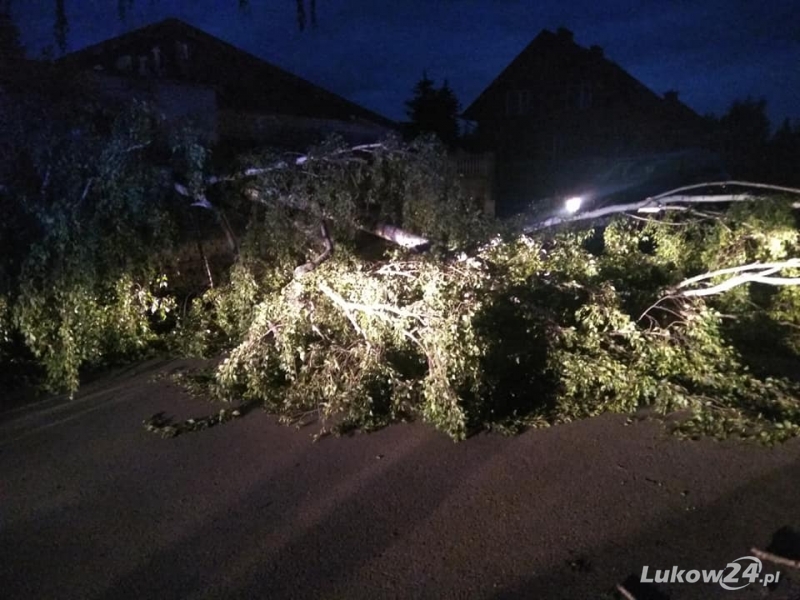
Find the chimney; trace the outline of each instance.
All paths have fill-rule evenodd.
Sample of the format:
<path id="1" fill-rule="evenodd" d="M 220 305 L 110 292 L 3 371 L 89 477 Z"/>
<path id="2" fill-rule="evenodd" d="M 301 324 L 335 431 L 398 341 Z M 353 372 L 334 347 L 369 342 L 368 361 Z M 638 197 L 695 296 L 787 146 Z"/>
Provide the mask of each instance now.
<path id="1" fill-rule="evenodd" d="M 565 27 L 559 27 L 556 33 L 559 39 L 565 42 L 573 43 L 573 32 Z"/>
<path id="2" fill-rule="evenodd" d="M 591 55 L 595 58 L 600 59 L 604 58 L 604 51 L 602 47 L 598 45 L 593 45 L 589 48 Z"/>
<path id="3" fill-rule="evenodd" d="M 675 90 L 670 90 L 664 93 L 664 98 L 666 102 L 673 103 L 678 103 L 679 99 L 679 92 Z"/>

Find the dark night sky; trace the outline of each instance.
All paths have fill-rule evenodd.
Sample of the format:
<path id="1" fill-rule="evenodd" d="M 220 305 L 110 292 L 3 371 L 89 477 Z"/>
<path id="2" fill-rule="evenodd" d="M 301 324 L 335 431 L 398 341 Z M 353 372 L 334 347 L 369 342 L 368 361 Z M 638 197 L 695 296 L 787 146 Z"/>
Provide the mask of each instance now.
<path id="1" fill-rule="evenodd" d="M 437 82 L 447 77 L 465 108 L 543 28 L 569 27 L 580 45 L 600 44 L 607 55 L 654 91 L 679 90 L 681 99 L 700 113 L 722 114 L 735 98 L 766 97 L 773 126 L 787 117 L 800 120 L 800 0 L 666 0 L 637 2 L 617 0 L 421 0 L 384 1 L 366 0 L 317 0 L 319 25 L 316 30 L 297 31 L 294 0 L 251 0 L 248 14 L 240 11 L 236 0 L 137 0 L 125 23 L 118 21 L 115 0 L 65 0 L 70 23 L 69 50 L 74 50 L 169 16 L 176 17 L 391 118 L 404 119 L 403 103 L 425 68 Z M 30 55 L 36 55 L 45 44 L 52 44 L 53 0 L 14 0 L 12 7 Z"/>

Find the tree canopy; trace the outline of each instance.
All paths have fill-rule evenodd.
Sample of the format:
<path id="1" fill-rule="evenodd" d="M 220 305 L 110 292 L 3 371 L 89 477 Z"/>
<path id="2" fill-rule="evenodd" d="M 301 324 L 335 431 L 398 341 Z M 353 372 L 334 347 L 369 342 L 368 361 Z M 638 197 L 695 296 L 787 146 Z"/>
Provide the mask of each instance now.
<path id="1" fill-rule="evenodd" d="M 11 17 L 10 8 L 11 0 L 0 0 L 0 62 L 12 59 L 24 58 L 25 50 L 21 43 L 19 29 Z"/>
<path id="2" fill-rule="evenodd" d="M 714 139 L 715 148 L 723 158 L 729 172 L 735 178 L 763 181 L 786 185 L 800 185 L 800 175 L 795 167 L 800 149 L 800 123 L 793 124 L 788 118 L 772 133 L 772 126 L 767 115 L 767 103 L 765 99 L 748 98 L 733 101 L 728 110 L 719 118 L 711 118 L 712 126 L 716 133 Z"/>
<path id="3" fill-rule="evenodd" d="M 405 103 L 406 113 L 410 120 L 412 134 L 432 133 L 438 136 L 440 140 L 448 144 L 453 144 L 459 136 L 458 118 L 460 111 L 460 105 L 458 99 L 446 80 L 438 89 L 435 84 L 426 74 L 413 87 L 413 97 Z"/>

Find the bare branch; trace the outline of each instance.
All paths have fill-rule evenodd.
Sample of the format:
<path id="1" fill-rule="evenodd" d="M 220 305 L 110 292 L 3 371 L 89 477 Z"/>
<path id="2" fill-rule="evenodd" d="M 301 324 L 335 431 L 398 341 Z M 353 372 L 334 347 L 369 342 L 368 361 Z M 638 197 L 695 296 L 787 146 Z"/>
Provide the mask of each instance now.
<path id="1" fill-rule="evenodd" d="M 684 287 L 711 278 L 722 275 L 726 275 L 761 269 L 778 269 L 796 267 L 800 267 L 800 259 L 793 258 L 783 261 L 764 263 L 753 263 L 746 265 L 722 269 L 707 273 L 702 274 L 685 280 L 678 285 L 679 288 Z"/>
<path id="2" fill-rule="evenodd" d="M 93 182 L 93 178 L 89 178 L 86 183 L 77 204 L 80 206 L 85 200 L 91 188 Z"/>
<path id="3" fill-rule="evenodd" d="M 718 294 L 729 290 L 740 285 L 752 282 L 775 286 L 796 285 L 800 285 L 800 277 L 796 278 L 776 278 L 753 275 L 748 276 L 741 276 L 733 278 L 723 283 L 713 287 L 699 290 L 688 290 L 682 294 L 687 297 L 700 297 Z"/>
<path id="4" fill-rule="evenodd" d="M 319 157 L 311 155 L 300 155 L 290 161 L 281 160 L 262 168 L 250 168 L 232 175 L 206 177 L 205 182 L 206 186 L 241 180 L 289 168 L 293 164 L 298 167 L 316 160 L 328 160 L 348 154 L 374 151 L 388 148 L 384 143 L 371 143 L 341 149 Z M 356 228 L 408 249 L 422 249 L 430 243 L 428 239 L 392 225 L 383 223 L 367 224 L 357 223 Z M 265 204 L 277 203 L 290 208 L 310 213 L 322 219 L 331 219 L 332 216 L 307 200 L 290 194 L 274 193 L 271 198 L 266 198 L 264 193 L 255 186 L 251 186 L 243 191 L 245 197 L 254 202 Z M 194 200 L 192 206 L 217 211 L 202 192 L 191 192 L 183 185 L 176 182 L 173 187 L 180 194 Z"/>
<path id="5" fill-rule="evenodd" d="M 774 191 L 780 191 L 795 194 L 800 194 L 800 189 L 796 188 L 780 186 L 755 182 L 732 180 L 727 181 L 709 182 L 698 183 L 673 189 L 658 195 L 651 198 L 653 200 L 658 200 L 672 196 L 681 192 L 712 187 L 718 187 L 735 186 L 754 189 L 762 189 Z"/>
<path id="6" fill-rule="evenodd" d="M 245 170 L 240 173 L 224 176 L 208 176 L 205 181 L 207 185 L 214 185 L 219 183 L 235 181 L 285 169 L 289 167 L 289 164 L 284 161 L 280 161 L 268 167 L 258 168 L 250 168 Z"/>
<path id="7" fill-rule="evenodd" d="M 199 237 L 196 241 L 199 254 L 202 261 L 205 269 L 209 287 L 210 289 L 214 289 L 214 282 L 212 273 L 209 261 L 203 247 L 201 239 Z"/>
<path id="8" fill-rule="evenodd" d="M 389 305 L 376 303 L 371 305 L 350 302 L 346 300 L 323 282 L 319 282 L 319 289 L 333 300 L 336 296 L 336 303 L 341 307 L 349 311 L 357 311 L 367 313 L 385 320 L 390 318 L 387 313 L 403 318 L 409 318 L 425 323 L 421 315 Z"/>
<path id="9" fill-rule="evenodd" d="M 376 223 L 369 225 L 362 223 L 355 223 L 356 228 L 408 249 L 422 249 L 430 243 L 428 239 L 395 226 L 383 223 Z M 250 187 L 244 191 L 245 196 L 251 201 L 263 204 L 276 203 L 294 209 L 310 213 L 324 219 L 332 219 L 332 215 L 322 210 L 316 205 L 303 198 L 292 195 L 276 194 L 267 200 L 256 187 Z"/>
<path id="10" fill-rule="evenodd" d="M 320 282 L 318 287 L 322 292 L 338 306 L 342 309 L 346 316 L 353 326 L 357 333 L 366 339 L 366 335 L 360 327 L 350 309 L 350 304 L 340 295 L 333 290 L 323 282 Z"/>
<path id="11" fill-rule="evenodd" d="M 742 193 L 740 194 L 695 195 L 688 195 L 676 194 L 657 198 L 650 198 L 646 200 L 648 204 L 637 209 L 638 213 L 656 213 L 668 210 L 681 211 L 685 211 L 692 210 L 688 207 L 671 205 L 681 203 L 694 204 L 715 203 L 738 202 L 751 201 L 759 198 L 751 194 Z"/>
<path id="12" fill-rule="evenodd" d="M 787 558 L 752 547 L 750 551 L 752 555 L 762 560 L 789 567 L 795 569 L 800 569 L 800 561 Z"/>
<path id="13" fill-rule="evenodd" d="M 126 148 L 121 152 L 125 153 L 129 153 L 137 151 L 145 148 L 149 146 L 150 146 L 150 142 L 147 142 L 143 143 L 130 146 Z"/>
<path id="14" fill-rule="evenodd" d="M 686 297 L 699 297 L 713 295 L 721 293 L 743 284 L 753 282 L 776 286 L 783 285 L 800 285 L 800 277 L 772 277 L 770 276 L 786 268 L 800 268 L 800 259 L 793 258 L 782 262 L 766 263 L 755 263 L 748 265 L 728 268 L 710 272 L 688 279 L 677 285 L 679 289 L 715 277 L 737 273 L 745 273 L 728 279 L 720 284 L 706 288 L 694 290 L 687 290 L 680 294 Z M 751 273 L 745 272 L 755 270 L 759 272 Z"/>
<path id="15" fill-rule="evenodd" d="M 206 185 L 214 185 L 219 183 L 236 181 L 287 169 L 291 166 L 301 166 L 317 160 L 330 160 L 331 157 L 338 157 L 347 154 L 355 154 L 361 152 L 367 152 L 386 148 L 385 144 L 379 143 L 365 144 L 337 150 L 324 156 L 316 157 L 312 155 L 302 155 L 295 157 L 292 161 L 284 160 L 280 160 L 266 167 L 254 167 L 246 169 L 238 173 L 222 176 L 210 176 L 205 179 Z"/>
<path id="16" fill-rule="evenodd" d="M 311 260 L 304 264 L 297 267 L 294 271 L 294 277 L 298 278 L 314 270 L 332 255 L 334 248 L 333 242 L 331 238 L 326 224 L 323 219 L 320 224 L 320 232 L 325 248 L 322 254 L 316 258 Z"/>
<path id="17" fill-rule="evenodd" d="M 363 228 L 368 232 L 388 241 L 394 242 L 402 247 L 410 249 L 421 248 L 429 244 L 429 240 L 425 238 L 397 227 L 387 224 L 378 223 L 370 228 Z"/>
<path id="18" fill-rule="evenodd" d="M 791 193 L 800 195 L 800 189 L 751 182 L 737 181 L 726 181 L 722 182 L 706 182 L 678 188 L 632 203 L 606 206 L 598 209 L 564 217 L 554 216 L 525 227 L 524 232 L 531 232 L 563 224 L 596 219 L 610 215 L 628 212 L 657 213 L 667 210 L 688 210 L 688 207 L 672 206 L 667 205 L 685 204 L 722 203 L 728 202 L 751 201 L 758 197 L 748 193 L 730 194 L 696 195 L 686 195 L 681 192 L 705 188 L 734 186 L 746 188 L 761 189 Z M 800 208 L 800 203 L 794 203 L 793 208 Z"/>
<path id="19" fill-rule="evenodd" d="M 636 600 L 636 599 L 623 585 L 619 584 L 617 584 L 616 588 L 617 590 L 624 599 L 625 600 Z"/>

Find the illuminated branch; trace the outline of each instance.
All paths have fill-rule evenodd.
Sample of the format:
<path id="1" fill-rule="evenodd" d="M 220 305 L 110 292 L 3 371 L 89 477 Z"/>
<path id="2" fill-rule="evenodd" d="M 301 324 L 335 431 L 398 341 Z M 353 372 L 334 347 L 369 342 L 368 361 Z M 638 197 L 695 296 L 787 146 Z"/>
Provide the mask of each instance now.
<path id="1" fill-rule="evenodd" d="M 279 171 L 285 170 L 293 166 L 302 166 L 311 162 L 321 160 L 329 160 L 335 157 L 341 157 L 348 154 L 355 154 L 363 152 L 369 152 L 387 148 L 385 144 L 379 143 L 374 143 L 370 144 L 365 144 L 337 150 L 329 153 L 323 156 L 303 155 L 298 156 L 291 160 L 279 160 L 268 166 L 264 167 L 253 167 L 231 175 L 223 176 L 210 176 L 205 179 L 206 185 L 213 185 L 225 182 L 237 181 Z"/>
<path id="2" fill-rule="evenodd" d="M 636 599 L 623 585 L 619 584 L 617 584 L 616 589 L 617 587 L 617 590 L 620 594 L 625 600 L 636 600 Z"/>
<path id="3" fill-rule="evenodd" d="M 422 316 L 416 313 L 404 310 L 391 305 L 383 304 L 364 304 L 349 302 L 323 282 L 319 282 L 319 289 L 339 306 L 348 311 L 354 310 L 376 316 L 385 319 L 389 319 L 388 313 L 401 318 L 409 318 L 424 322 Z"/>
<path id="4" fill-rule="evenodd" d="M 679 284 L 677 288 L 683 288 L 716 277 L 741 273 L 719 284 L 706 288 L 682 291 L 680 295 L 688 297 L 697 297 L 708 296 L 722 293 L 743 284 L 753 282 L 776 286 L 787 285 L 800 285 L 800 277 L 772 277 L 772 275 L 786 268 L 800 268 L 800 258 L 793 258 L 782 262 L 764 263 L 756 263 L 713 271 L 685 280 Z"/>
<path id="5" fill-rule="evenodd" d="M 341 160 L 345 162 L 354 160 L 353 155 L 372 152 L 388 148 L 384 143 L 370 143 L 337 150 L 320 156 L 308 155 L 301 155 L 289 160 L 280 160 L 268 166 L 250 168 L 234 174 L 223 176 L 208 176 L 204 181 L 206 186 L 229 182 L 239 181 L 295 167 L 303 166 L 315 161 Z M 423 249 L 431 242 L 426 238 L 392 225 L 378 222 L 373 224 L 355 223 L 356 228 L 408 249 Z M 265 194 L 255 186 L 250 186 L 244 190 L 245 197 L 254 202 L 265 204 L 275 203 L 311 214 L 321 219 L 332 219 L 333 217 L 318 206 L 303 198 L 291 195 L 276 193 L 267 198 Z M 185 186 L 176 182 L 173 188 L 180 194 L 193 200 L 192 206 L 212 210 L 219 216 L 219 212 L 211 203 L 203 191 L 192 192 Z M 235 245 L 235 238 L 226 223 L 221 223 L 230 243 Z"/>
<path id="6" fill-rule="evenodd" d="M 350 303 L 346 301 L 343 297 L 334 291 L 323 282 L 320 282 L 319 289 L 342 310 L 358 334 L 367 340 L 367 336 L 358 324 L 352 312 Z"/>
<path id="7" fill-rule="evenodd" d="M 740 181 L 725 181 L 723 182 L 706 182 L 678 188 L 633 203 L 613 205 L 573 215 L 561 217 L 552 217 L 525 227 L 524 232 L 531 232 L 563 224 L 596 219 L 603 217 L 627 212 L 656 213 L 668 210 L 690 210 L 685 206 L 674 206 L 682 204 L 695 204 L 749 201 L 758 198 L 751 193 L 699 195 L 694 196 L 681 193 L 693 190 L 714 187 L 736 186 L 746 188 L 759 189 L 796 194 L 800 195 L 800 189 L 774 185 Z M 793 208 L 800 208 L 800 203 L 794 203 Z"/>
<path id="8" fill-rule="evenodd" d="M 681 187 L 669 191 L 650 198 L 653 200 L 663 199 L 681 192 L 713 187 L 738 186 L 753 189 L 761 189 L 773 191 L 778 191 L 796 194 L 800 194 L 800 189 L 796 188 L 753 182 L 733 180 L 728 181 L 712 182 L 704 182 Z"/>

